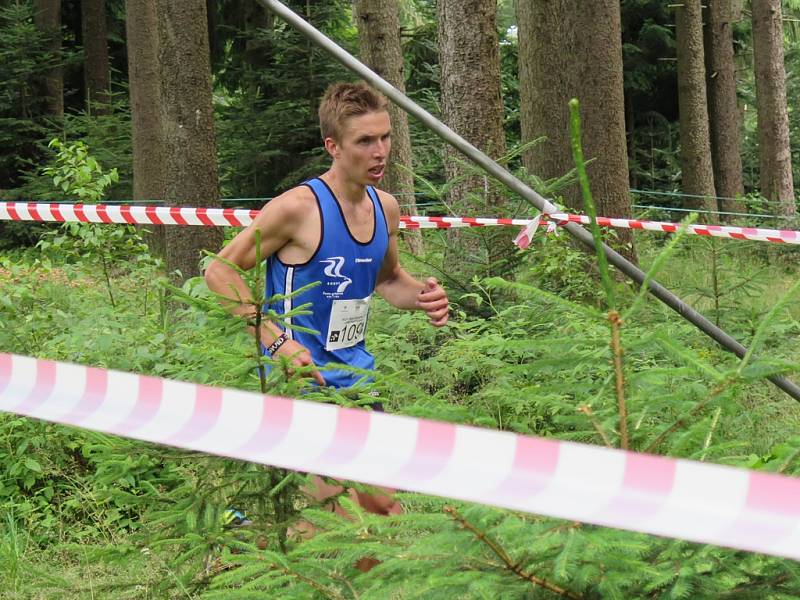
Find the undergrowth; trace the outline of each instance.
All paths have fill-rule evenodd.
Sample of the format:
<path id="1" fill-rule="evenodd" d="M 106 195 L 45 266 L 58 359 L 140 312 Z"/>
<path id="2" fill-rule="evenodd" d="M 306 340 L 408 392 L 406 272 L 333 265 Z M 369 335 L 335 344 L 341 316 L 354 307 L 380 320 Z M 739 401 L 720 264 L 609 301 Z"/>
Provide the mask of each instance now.
<path id="1" fill-rule="evenodd" d="M 188 598 L 796 598 L 800 592 L 800 569 L 793 561 L 530 515 L 409 493 L 399 493 L 404 514 L 379 518 L 340 498 L 352 518 L 343 520 L 303 495 L 305 475 L 0 414 L 0 598 Z M 378 392 L 391 412 L 555 438 L 800 475 L 800 412 L 795 402 L 779 394 L 764 377 L 774 374 L 797 375 L 798 317 L 792 283 L 760 281 L 757 296 L 749 274 L 763 267 L 763 257 L 735 241 L 714 259 L 716 283 L 708 285 L 708 242 L 680 236 L 639 248 L 646 262 L 714 306 L 721 324 L 735 326 L 755 352 L 744 363 L 725 353 L 661 306 L 609 275 L 602 295 L 585 257 L 563 238 L 541 237 L 516 258 L 515 279 L 475 279 L 468 293 L 454 300 L 453 318 L 445 329 L 430 328 L 423 315 L 397 312 L 378 300 L 372 313 L 368 341 L 380 367 L 368 391 Z M 108 253 L 105 271 L 79 251 L 84 231 L 64 229 L 59 244 L 0 255 L 0 351 L 296 397 L 307 385 L 299 376 L 286 380 L 280 367 L 260 381 L 257 367 L 262 361 L 242 322 L 221 310 L 201 280 L 190 280 L 178 291 L 167 286 L 160 263 L 141 249 L 136 230 L 121 234 L 135 252 Z M 353 405 L 372 399 L 360 393 L 315 391 L 304 397 Z M 421 272 L 441 258 L 434 249 L 408 266 Z M 308 540 L 292 534 L 298 522 L 312 523 L 318 533 Z M 236 528 L 230 509 L 245 512 L 252 525 Z M 381 561 L 366 574 L 354 567 L 365 556 Z M 262 298 L 262 276 L 249 279 L 253 298 Z"/>

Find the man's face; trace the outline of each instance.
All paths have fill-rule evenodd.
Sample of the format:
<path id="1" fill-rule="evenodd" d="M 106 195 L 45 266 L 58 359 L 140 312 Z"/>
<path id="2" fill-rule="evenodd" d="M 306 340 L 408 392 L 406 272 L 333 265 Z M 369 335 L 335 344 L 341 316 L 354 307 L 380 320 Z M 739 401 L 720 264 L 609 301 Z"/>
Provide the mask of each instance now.
<path id="1" fill-rule="evenodd" d="M 384 175 L 391 147 L 391 127 L 388 111 L 374 112 L 350 118 L 344 123 L 339 141 L 329 138 L 325 138 L 325 147 L 336 163 L 354 183 L 365 185 L 377 185 Z"/>

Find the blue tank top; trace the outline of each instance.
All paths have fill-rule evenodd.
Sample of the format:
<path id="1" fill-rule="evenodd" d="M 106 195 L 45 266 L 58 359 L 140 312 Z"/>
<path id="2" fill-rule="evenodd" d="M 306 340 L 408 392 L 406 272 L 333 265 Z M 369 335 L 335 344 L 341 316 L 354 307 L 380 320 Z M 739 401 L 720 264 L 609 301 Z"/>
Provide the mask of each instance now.
<path id="1" fill-rule="evenodd" d="M 365 348 L 364 340 L 369 302 L 388 247 L 388 229 L 382 206 L 373 187 L 366 187 L 373 206 L 373 236 L 368 242 L 362 243 L 355 239 L 348 228 L 340 204 L 326 183 L 317 177 L 304 183 L 315 195 L 321 218 L 321 233 L 319 245 L 310 259 L 302 264 L 285 264 L 274 254 L 267 259 L 266 284 L 266 299 L 276 294 L 286 295 L 316 281 L 320 284 L 293 298 L 289 298 L 264 305 L 280 314 L 287 314 L 290 310 L 310 302 L 311 314 L 291 317 L 289 323 L 304 327 L 320 332 L 316 334 L 286 328 L 286 335 L 309 349 L 315 365 L 323 366 L 333 362 L 370 370 L 374 368 L 374 358 Z M 327 384 L 334 387 L 349 387 L 364 376 L 339 369 L 320 372 Z"/>

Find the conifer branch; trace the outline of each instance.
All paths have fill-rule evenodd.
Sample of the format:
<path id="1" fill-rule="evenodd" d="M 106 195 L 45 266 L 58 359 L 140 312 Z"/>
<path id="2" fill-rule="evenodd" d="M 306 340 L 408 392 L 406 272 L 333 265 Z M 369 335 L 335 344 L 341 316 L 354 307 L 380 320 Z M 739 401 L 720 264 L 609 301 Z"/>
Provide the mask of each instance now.
<path id="1" fill-rule="evenodd" d="M 326 596 L 335 600 L 345 600 L 345 597 L 340 593 L 334 589 L 331 589 L 320 583 L 290 568 L 279 565 L 272 561 L 267 560 L 262 557 L 259 559 L 263 560 L 269 564 L 269 566 L 285 575 L 296 578 L 298 580 L 308 585 Z"/>
<path id="2" fill-rule="evenodd" d="M 546 580 L 524 571 L 518 562 L 514 562 L 503 547 L 484 532 L 468 521 L 452 506 L 445 506 L 443 510 L 447 515 L 460 524 L 461 527 L 469 531 L 481 542 L 490 548 L 495 555 L 501 560 L 505 569 L 510 571 L 519 577 L 530 582 L 532 585 L 541 587 L 564 597 L 574 600 L 581 600 L 582 597 L 577 595 Z"/>
<path id="3" fill-rule="evenodd" d="M 618 402 L 620 439 L 621 448 L 625 450 L 629 450 L 629 441 L 627 427 L 627 410 L 624 389 L 624 376 L 622 366 L 622 349 L 620 337 L 620 329 L 622 322 L 619 313 L 615 310 L 610 310 L 608 314 L 611 330 L 611 343 L 615 373 L 615 378 L 616 394 Z"/>
<path id="4" fill-rule="evenodd" d="M 700 402 L 688 413 L 679 417 L 675 422 L 666 429 L 648 446 L 642 451 L 645 453 L 651 453 L 663 442 L 666 437 L 675 431 L 680 427 L 685 425 L 687 419 L 695 415 L 727 388 L 729 382 L 727 380 L 720 383 L 712 389 L 708 396 L 704 400 Z"/>
<path id="5" fill-rule="evenodd" d="M 609 448 L 614 448 L 611 442 L 602 428 L 600 424 L 597 420 L 590 406 L 586 405 L 581 405 L 578 410 L 587 416 L 590 420 L 595 430 L 599 434 L 603 441 L 605 446 Z"/>
<path id="6" fill-rule="evenodd" d="M 780 467 L 777 472 L 779 474 L 783 474 L 787 470 L 790 465 L 800 454 L 800 447 L 791 453 L 785 460 Z"/>

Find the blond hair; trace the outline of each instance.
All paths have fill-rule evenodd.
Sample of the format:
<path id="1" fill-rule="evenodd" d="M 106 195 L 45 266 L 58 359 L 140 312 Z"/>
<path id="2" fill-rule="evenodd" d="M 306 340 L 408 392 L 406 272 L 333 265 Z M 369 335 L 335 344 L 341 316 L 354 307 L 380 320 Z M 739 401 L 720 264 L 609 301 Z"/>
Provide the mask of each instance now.
<path id="1" fill-rule="evenodd" d="M 322 139 L 330 138 L 339 141 L 346 121 L 353 117 L 375 112 L 388 111 L 388 102 L 385 96 L 364 82 L 353 83 L 347 82 L 339 82 L 329 86 L 323 96 L 318 112 Z"/>

